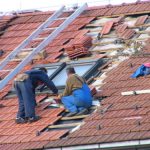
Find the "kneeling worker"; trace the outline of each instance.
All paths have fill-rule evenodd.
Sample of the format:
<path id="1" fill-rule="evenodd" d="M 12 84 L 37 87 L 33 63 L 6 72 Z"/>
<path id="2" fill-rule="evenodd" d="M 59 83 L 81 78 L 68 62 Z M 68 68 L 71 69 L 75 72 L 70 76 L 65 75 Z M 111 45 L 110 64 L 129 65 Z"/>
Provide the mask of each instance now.
<path id="1" fill-rule="evenodd" d="M 56 94 L 58 93 L 58 89 L 56 88 L 54 84 L 48 77 L 46 68 L 40 68 L 39 70 L 35 70 L 33 69 L 25 72 L 21 74 L 17 75 L 16 79 L 15 77 L 14 85 L 18 99 L 19 107 L 16 120 L 16 123 L 21 123 L 32 122 L 36 121 L 40 119 L 40 117 L 35 114 L 35 108 L 36 104 L 35 95 L 35 88 L 39 85 L 39 81 L 40 83 L 44 83 L 48 88 L 50 88 L 54 94 Z"/>
<path id="2" fill-rule="evenodd" d="M 66 82 L 66 86 L 64 92 L 58 98 L 58 99 L 61 98 L 61 100 L 67 110 L 71 113 L 67 114 L 67 117 L 70 117 L 76 115 L 84 115 L 88 113 L 88 108 L 90 108 L 92 104 L 92 98 L 90 90 L 88 86 L 83 78 L 77 75 L 73 67 L 68 67 L 66 71 L 67 71 L 67 74 L 68 78 Z"/>

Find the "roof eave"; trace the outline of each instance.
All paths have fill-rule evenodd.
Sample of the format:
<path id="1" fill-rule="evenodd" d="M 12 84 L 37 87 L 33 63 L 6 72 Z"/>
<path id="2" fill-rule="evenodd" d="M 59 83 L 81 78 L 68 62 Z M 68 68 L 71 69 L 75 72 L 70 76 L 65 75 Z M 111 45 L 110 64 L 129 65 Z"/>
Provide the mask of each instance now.
<path id="1" fill-rule="evenodd" d="M 116 142 L 109 143 L 95 144 L 82 145 L 78 146 L 61 147 L 57 148 L 45 148 L 48 150 L 77 150 L 81 149 L 79 150 L 83 149 L 81 150 L 87 149 L 85 150 L 90 149 L 94 149 L 92 148 L 99 149 L 107 149 L 111 148 L 109 149 L 118 148 L 126 148 L 124 147 L 128 148 L 126 147 L 131 148 L 135 148 L 136 145 L 136 148 L 146 146 L 144 147 L 150 146 L 150 139 L 145 139 L 147 140 L 134 140 L 130 141 Z"/>

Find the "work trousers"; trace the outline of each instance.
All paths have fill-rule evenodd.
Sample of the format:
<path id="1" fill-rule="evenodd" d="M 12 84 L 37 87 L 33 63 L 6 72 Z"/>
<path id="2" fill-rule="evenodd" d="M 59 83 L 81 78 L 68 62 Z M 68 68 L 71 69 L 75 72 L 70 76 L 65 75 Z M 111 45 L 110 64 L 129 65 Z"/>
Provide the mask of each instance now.
<path id="1" fill-rule="evenodd" d="M 87 108 L 91 107 L 92 103 L 92 98 L 90 90 L 88 86 L 86 85 L 88 84 L 84 84 L 83 83 L 82 88 L 74 90 L 72 95 L 68 96 L 62 97 L 62 102 L 67 110 L 69 110 L 69 112 L 78 112 L 86 108 Z"/>
<path id="2" fill-rule="evenodd" d="M 35 109 L 36 103 L 35 98 L 35 94 L 33 90 L 31 81 L 29 78 L 23 81 L 15 81 L 14 86 L 15 84 L 16 95 L 17 93 L 19 106 L 18 110 L 17 117 L 17 118 L 20 117 L 24 118 L 27 117 L 35 117 Z"/>

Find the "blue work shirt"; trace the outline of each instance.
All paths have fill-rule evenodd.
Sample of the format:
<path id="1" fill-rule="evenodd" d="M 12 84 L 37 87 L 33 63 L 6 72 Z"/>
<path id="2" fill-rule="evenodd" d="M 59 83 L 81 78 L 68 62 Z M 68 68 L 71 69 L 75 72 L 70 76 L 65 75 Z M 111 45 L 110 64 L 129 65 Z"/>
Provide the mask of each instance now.
<path id="1" fill-rule="evenodd" d="M 56 94 L 58 93 L 58 90 L 54 84 L 49 78 L 48 76 L 44 71 L 40 70 L 30 70 L 25 72 L 27 74 L 28 74 L 33 86 L 33 90 L 35 91 L 35 89 L 38 85 L 38 83 L 39 81 L 43 83 L 51 90 L 52 90 L 53 93 Z"/>

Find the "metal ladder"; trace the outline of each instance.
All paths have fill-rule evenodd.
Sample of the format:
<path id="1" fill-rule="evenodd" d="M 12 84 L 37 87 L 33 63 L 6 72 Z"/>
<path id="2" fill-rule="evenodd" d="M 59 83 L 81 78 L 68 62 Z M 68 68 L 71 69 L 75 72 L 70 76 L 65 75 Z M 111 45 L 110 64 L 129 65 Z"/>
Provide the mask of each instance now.
<path id="1" fill-rule="evenodd" d="M 5 58 L 4 59 L 4 60 L 0 62 L 0 70 L 2 70 L 2 68 L 3 68 L 7 65 L 9 61 L 13 59 L 20 51 L 24 51 L 23 50 L 30 42 L 31 41 L 37 37 L 41 32 L 51 24 L 52 24 L 54 20 L 58 18 L 62 13 L 65 7 L 63 6 L 51 16 L 42 24 L 28 37 L 18 46 Z"/>
<path id="2" fill-rule="evenodd" d="M 0 81 L 0 90 L 18 73 L 27 63 L 31 61 L 33 57 L 51 42 L 59 33 L 63 30 L 76 18 L 87 8 L 87 4 L 85 3 L 77 9 L 68 17 L 66 19 L 63 23 L 59 26 L 47 37 L 40 43 L 37 47 L 33 48 L 32 52 L 27 56 L 11 71 L 4 79 Z M 63 5 L 58 11 L 57 11 L 49 18 L 38 28 L 26 39 L 15 49 L 1 62 L 0 63 L 0 72 L 19 52 L 25 50 L 24 48 L 33 40 L 36 39 L 36 38 L 40 33 L 46 29 L 48 29 L 47 27 L 55 20 L 57 20 L 57 17 L 60 16 L 65 8 Z"/>

